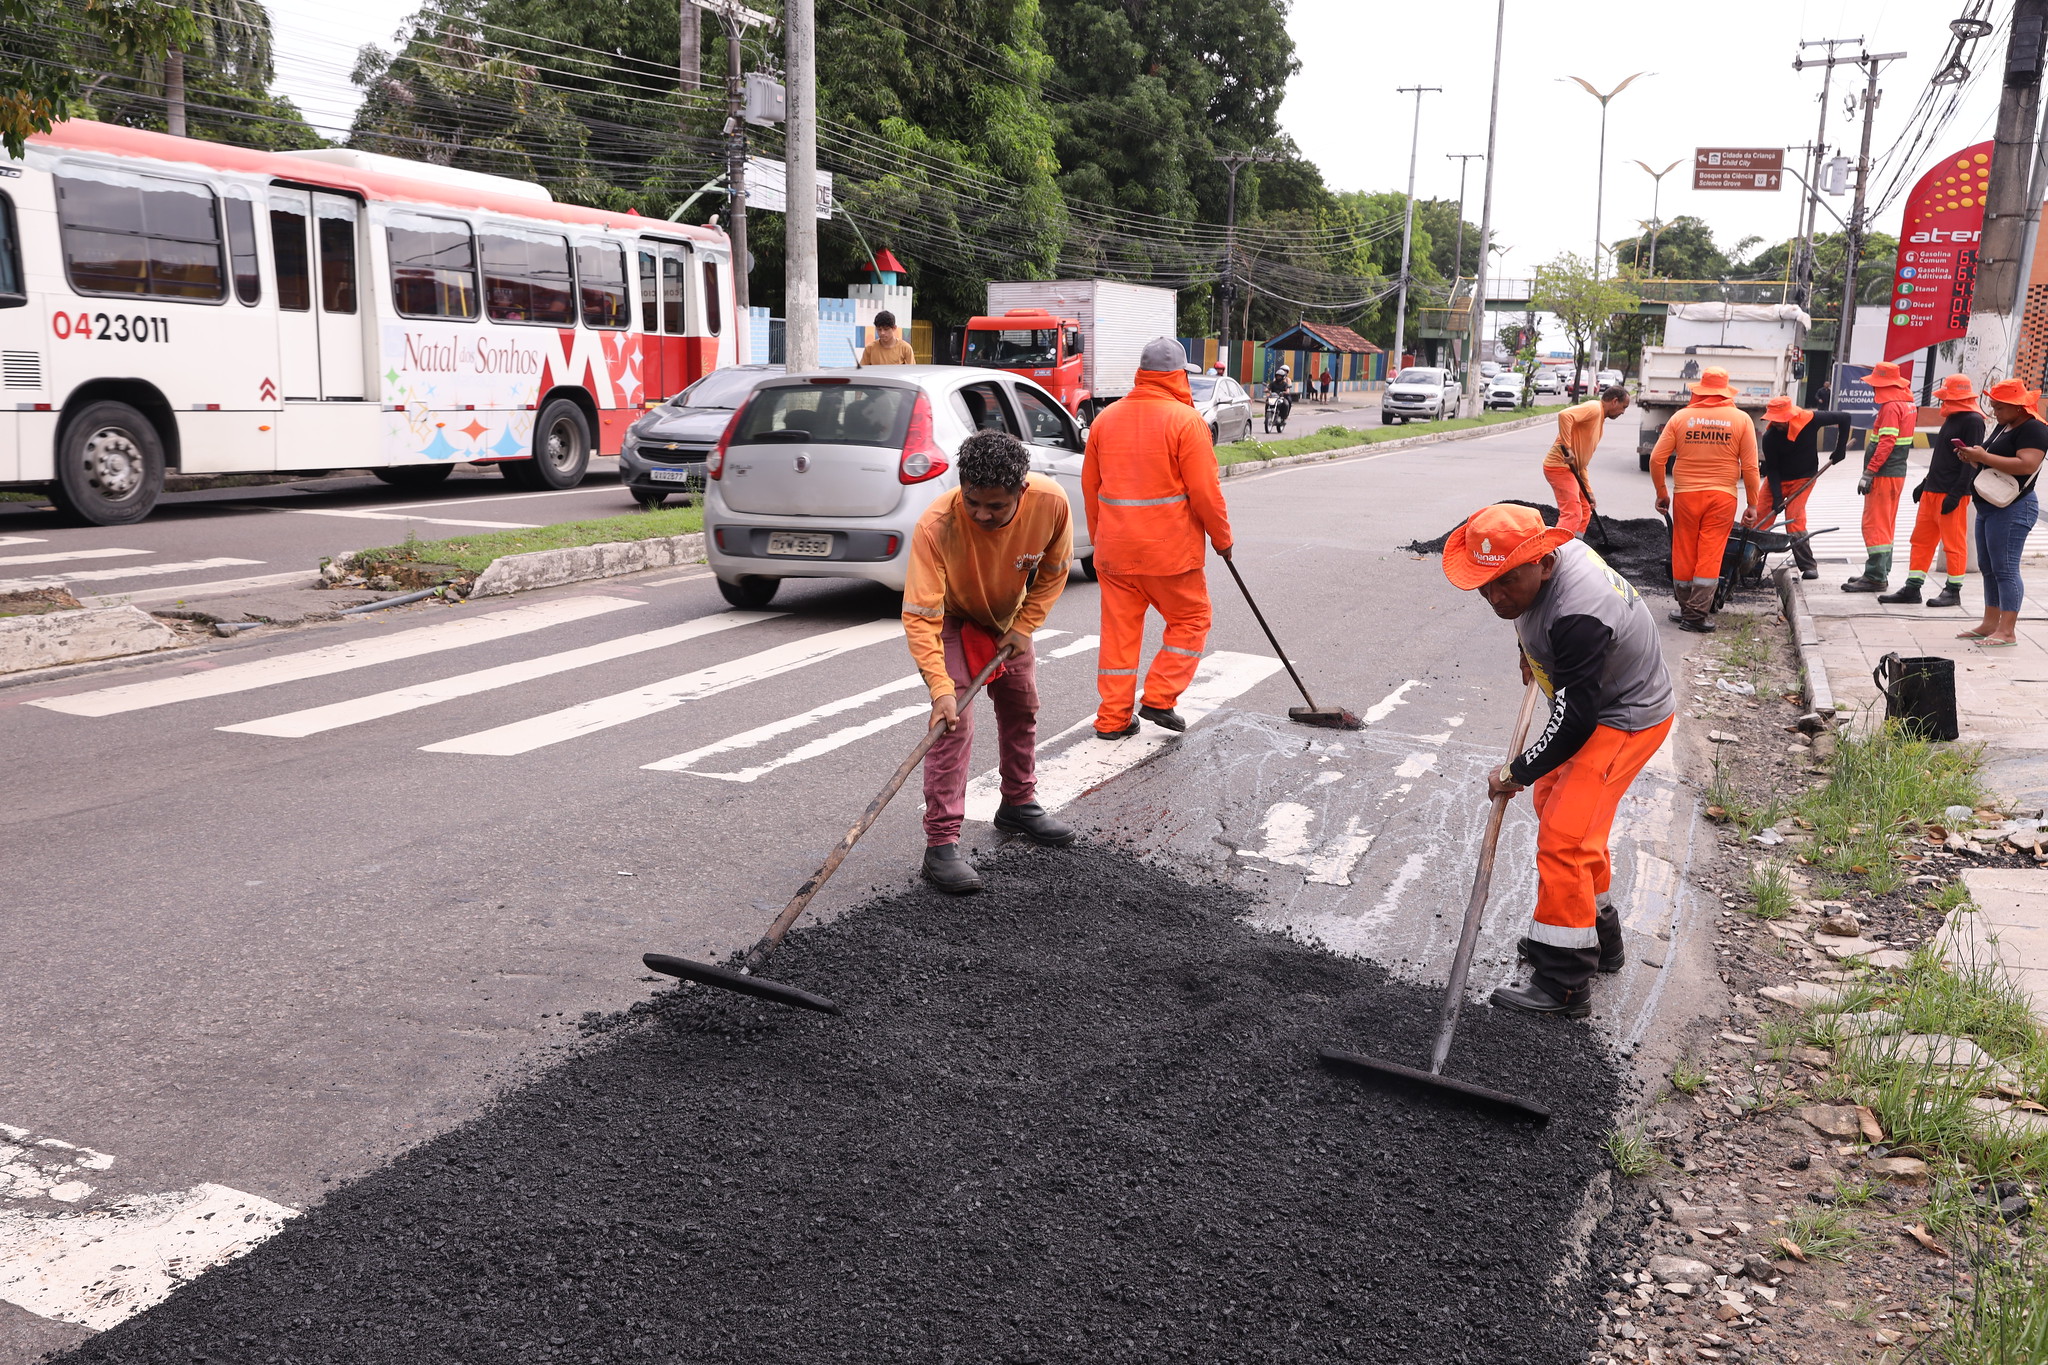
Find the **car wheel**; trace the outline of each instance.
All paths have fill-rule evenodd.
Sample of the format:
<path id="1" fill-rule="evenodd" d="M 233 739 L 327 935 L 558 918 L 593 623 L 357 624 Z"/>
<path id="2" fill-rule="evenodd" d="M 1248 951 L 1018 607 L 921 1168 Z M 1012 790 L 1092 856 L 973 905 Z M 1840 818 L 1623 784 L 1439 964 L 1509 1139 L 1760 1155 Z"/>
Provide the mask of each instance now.
<path id="1" fill-rule="evenodd" d="M 576 404 L 566 399 L 556 399 L 541 410 L 534 428 L 532 459 L 524 462 L 523 476 L 526 483 L 535 489 L 560 490 L 576 487 L 584 478 L 591 452 L 591 437 L 587 418 Z"/>
<path id="2" fill-rule="evenodd" d="M 1095 564 L 1094 556 L 1092 554 L 1078 559 L 1078 566 L 1082 577 L 1086 582 L 1099 582 Z"/>
<path id="3" fill-rule="evenodd" d="M 454 464 L 450 462 L 427 465 L 415 465 L 381 468 L 372 471 L 375 478 L 394 487 L 414 489 L 435 486 L 445 482 L 453 472 Z"/>
<path id="4" fill-rule="evenodd" d="M 653 512 L 662 508 L 668 496 L 666 492 L 654 491 L 632 490 L 636 502 L 642 511 Z"/>
<path id="5" fill-rule="evenodd" d="M 1209 430 L 1212 440 L 1212 446 L 1221 444 L 1220 431 L 1218 424 L 1213 422 L 1209 424 Z"/>
<path id="6" fill-rule="evenodd" d="M 1645 449 L 1639 452 L 1639 468 L 1641 472 L 1648 473 L 1650 469 L 1651 459 L 1651 453 Z"/>
<path id="7" fill-rule="evenodd" d="M 718 579 L 719 592 L 732 606 L 743 609 L 756 610 L 766 607 L 774 598 L 782 580 L 776 577 L 749 575 L 736 580 Z"/>
<path id="8" fill-rule="evenodd" d="M 152 422 L 135 408 L 121 402 L 105 401 L 86 405 L 66 426 L 57 453 L 57 482 L 48 495 L 61 510 L 85 524 L 107 526 L 132 524 L 148 516 L 163 489 L 165 462 L 160 435 Z"/>

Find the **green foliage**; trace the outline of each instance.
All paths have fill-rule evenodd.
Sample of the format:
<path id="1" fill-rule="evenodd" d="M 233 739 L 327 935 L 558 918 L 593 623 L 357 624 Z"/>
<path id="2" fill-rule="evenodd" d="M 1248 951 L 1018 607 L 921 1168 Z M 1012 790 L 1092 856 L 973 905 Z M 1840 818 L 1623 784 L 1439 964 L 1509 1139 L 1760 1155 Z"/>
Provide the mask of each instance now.
<path id="1" fill-rule="evenodd" d="M 1646 228 L 1641 234 L 1612 242 L 1613 258 L 1619 265 L 1664 279 L 1719 280 L 1735 269 L 1727 254 L 1715 243 L 1711 227 L 1705 220 L 1690 215 L 1681 215 L 1666 223 L 1656 235 L 1654 272 L 1650 271 L 1651 233 Z"/>
<path id="2" fill-rule="evenodd" d="M 1634 309 L 1639 299 L 1627 281 L 1597 275 L 1584 258 L 1566 252 L 1536 269 L 1530 302 L 1531 308 L 1553 313 L 1564 328 L 1572 346 L 1577 370 L 1587 368 L 1592 342 L 1618 314 Z"/>
<path id="3" fill-rule="evenodd" d="M 162 0 L 86 0 L 80 5 L 57 0 L 0 0 L 0 143 L 12 157 L 21 157 L 26 139 L 64 119 L 93 113 L 93 95 L 102 83 L 156 60 L 175 47 L 193 45 L 203 36 L 191 5 Z"/>
<path id="4" fill-rule="evenodd" d="M 1630 1179 L 1641 1179 L 1664 1168 L 1669 1163 L 1649 1140 L 1641 1126 L 1624 1126 L 1611 1131 L 1604 1143 L 1617 1172 Z"/>
<path id="5" fill-rule="evenodd" d="M 1793 889 L 1785 867 L 1777 863 L 1765 863 L 1752 869 L 1748 887 L 1751 898 L 1750 913 L 1761 919 L 1776 920 L 1788 917 L 1792 909 Z"/>
<path id="6" fill-rule="evenodd" d="M 1697 1093 L 1709 1078 L 1708 1073 L 1689 1058 L 1681 1058 L 1673 1065 L 1670 1075 L 1671 1084 L 1676 1091 L 1689 1096 Z"/>
<path id="7" fill-rule="evenodd" d="M 476 574 L 499 557 L 550 549 L 622 542 L 701 531 L 703 524 L 700 506 L 623 514 L 619 516 L 420 542 L 412 533 L 400 545 L 356 552 L 351 567 L 364 574 L 397 573 L 403 577 L 408 565 Z M 429 575 L 418 586 L 428 586 L 448 575 Z"/>
<path id="8" fill-rule="evenodd" d="M 1794 1213 L 1783 1231 L 1783 1235 L 1811 1257 L 1818 1259 L 1840 1260 L 1846 1250 L 1862 1240 L 1862 1234 L 1850 1223 L 1834 1210 L 1826 1208 L 1807 1208 Z"/>
<path id="9" fill-rule="evenodd" d="M 1816 321 L 1840 319 L 1842 309 L 1842 287 L 1846 262 L 1846 241 L 1843 233 L 1817 234 L 1814 241 L 1815 265 L 1812 300 L 1806 309 Z M 1859 303 L 1883 304 L 1889 300 L 1898 247 L 1897 238 L 1887 233 L 1873 232 L 1866 234 L 1859 257 L 1857 291 Z M 1789 241 L 1770 246 L 1749 263 L 1745 274 L 1758 279 L 1784 279 L 1793 242 Z"/>
<path id="10" fill-rule="evenodd" d="M 1833 872 L 1861 875 L 1871 890 L 1884 894 L 1902 885 L 1906 873 L 1894 856 L 1899 842 L 1920 825 L 1941 821 L 1943 808 L 1951 804 L 1976 805 L 1984 793 L 1977 776 L 1980 753 L 1971 747 L 1927 742 L 1909 737 L 1895 722 L 1887 721 L 1866 736 L 1843 735 L 1831 763 L 1828 785 L 1801 798 L 1796 811 L 1815 828 L 1821 864 Z"/>

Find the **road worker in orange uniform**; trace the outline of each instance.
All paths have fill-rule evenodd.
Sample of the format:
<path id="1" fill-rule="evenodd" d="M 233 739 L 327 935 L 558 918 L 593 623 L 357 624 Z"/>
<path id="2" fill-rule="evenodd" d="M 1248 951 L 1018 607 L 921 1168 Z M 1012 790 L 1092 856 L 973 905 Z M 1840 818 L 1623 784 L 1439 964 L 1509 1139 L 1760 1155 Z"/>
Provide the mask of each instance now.
<path id="1" fill-rule="evenodd" d="M 1104 740 L 1137 734 L 1139 717 L 1174 732 L 1186 729 L 1175 703 L 1194 677 L 1212 620 L 1204 568 L 1205 540 L 1228 560 L 1232 539 L 1208 426 L 1192 404 L 1185 351 L 1174 338 L 1157 338 L 1144 346 L 1132 391 L 1103 411 L 1088 432 L 1082 479 L 1085 512 L 1102 596 L 1096 732 Z M 1163 642 L 1148 672 L 1136 716 L 1132 715 L 1147 607 L 1159 612 L 1165 622 Z"/>
<path id="2" fill-rule="evenodd" d="M 1893 558 L 1897 516 L 1917 423 L 1917 412 L 1909 383 L 1902 378 L 1896 362 L 1879 362 L 1872 367 L 1868 382 L 1879 405 L 1871 430 L 1871 444 L 1857 491 L 1864 499 L 1862 533 L 1866 548 L 1866 564 L 1861 573 L 1843 583 L 1843 592 L 1878 593 L 1885 591 Z"/>
<path id="3" fill-rule="evenodd" d="M 1557 438 L 1544 457 L 1543 472 L 1554 493 L 1559 511 L 1558 527 L 1583 536 L 1598 505 L 1592 498 L 1587 472 L 1591 459 L 1603 435 L 1605 422 L 1618 418 L 1628 408 L 1630 399 L 1626 390 L 1618 386 L 1608 388 L 1597 398 L 1559 410 Z"/>
<path id="4" fill-rule="evenodd" d="M 1666 423 L 1653 450 L 1650 465 L 1658 512 L 1670 514 L 1672 525 L 1671 569 L 1678 609 L 1669 616 L 1684 630 L 1706 634 L 1716 629 L 1709 619 L 1720 576 L 1726 543 L 1734 527 L 1738 480 L 1746 497 L 1746 519 L 1755 521 L 1761 492 L 1756 431 L 1750 417 L 1735 405 L 1736 395 L 1725 368 L 1707 367 L 1689 387 L 1695 399 Z M 1671 490 L 1667 490 L 1666 462 L 1670 463 Z"/>
<path id="5" fill-rule="evenodd" d="M 1916 515 L 1911 535 L 1908 577 L 1899 590 L 1880 595 L 1878 601 L 1890 604 L 1918 603 L 1938 545 L 1945 558 L 1946 583 L 1937 595 L 1926 602 L 1929 607 L 1957 607 L 1967 569 L 1968 515 L 1974 468 L 1960 459 L 1957 450 L 1982 445 L 1988 426 L 1970 379 L 1961 373 L 1945 377 L 1933 395 L 1939 402 L 1944 421 L 1931 441 L 1929 474 L 1915 489 Z"/>

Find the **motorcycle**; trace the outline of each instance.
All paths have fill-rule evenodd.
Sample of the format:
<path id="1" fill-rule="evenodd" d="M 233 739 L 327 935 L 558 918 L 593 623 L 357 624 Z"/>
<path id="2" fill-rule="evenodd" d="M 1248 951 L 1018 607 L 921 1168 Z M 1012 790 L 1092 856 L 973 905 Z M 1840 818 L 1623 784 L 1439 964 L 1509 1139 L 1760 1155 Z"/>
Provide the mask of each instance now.
<path id="1" fill-rule="evenodd" d="M 1264 416 L 1265 431 L 1271 435 L 1283 432 L 1292 407 L 1292 396 L 1287 390 L 1275 388 L 1268 391 L 1265 401 Z"/>

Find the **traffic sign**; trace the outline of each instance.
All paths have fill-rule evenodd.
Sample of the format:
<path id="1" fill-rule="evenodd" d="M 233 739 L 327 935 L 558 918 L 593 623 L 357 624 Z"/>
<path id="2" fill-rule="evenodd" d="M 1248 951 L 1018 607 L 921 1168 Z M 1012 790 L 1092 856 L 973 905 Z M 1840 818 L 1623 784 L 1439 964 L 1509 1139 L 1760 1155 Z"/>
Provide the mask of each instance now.
<path id="1" fill-rule="evenodd" d="M 1776 191 L 1781 188 L 1784 152 L 1783 148 L 1698 148 L 1695 155 L 1693 189 L 1700 190 Z"/>

